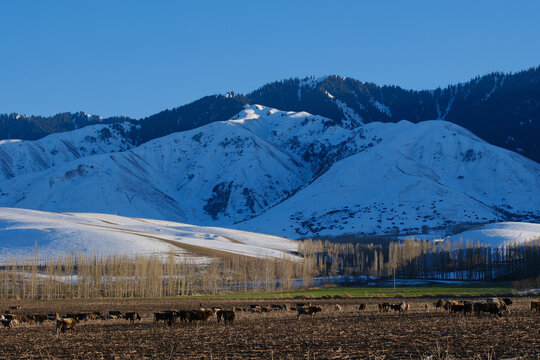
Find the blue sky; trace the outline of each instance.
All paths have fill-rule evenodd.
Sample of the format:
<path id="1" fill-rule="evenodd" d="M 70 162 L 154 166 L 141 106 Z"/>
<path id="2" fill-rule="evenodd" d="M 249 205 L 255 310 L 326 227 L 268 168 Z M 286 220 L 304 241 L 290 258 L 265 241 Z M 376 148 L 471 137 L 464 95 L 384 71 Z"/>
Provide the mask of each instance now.
<path id="1" fill-rule="evenodd" d="M 540 1 L 534 1 L 333 1 L 135 1 L 38 1 L 0 0 L 0 113 L 17 112 L 27 114 L 49 115 L 65 111 L 83 111 L 104 116 L 121 115 L 140 117 L 190 102 L 206 95 L 231 91 L 245 93 L 272 81 L 288 78 L 334 74 L 382 84 L 392 84 L 414 89 L 428 89 L 468 80 L 474 76 L 496 71 L 516 71 L 540 65 Z"/>

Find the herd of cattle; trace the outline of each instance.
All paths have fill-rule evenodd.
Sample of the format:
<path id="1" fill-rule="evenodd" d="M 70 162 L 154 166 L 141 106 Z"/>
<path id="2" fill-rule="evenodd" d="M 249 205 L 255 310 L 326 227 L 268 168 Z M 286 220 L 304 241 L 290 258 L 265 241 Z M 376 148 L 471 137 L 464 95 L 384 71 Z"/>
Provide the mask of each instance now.
<path id="1" fill-rule="evenodd" d="M 200 309 L 192 310 L 167 310 L 153 313 L 153 319 L 156 324 L 161 321 L 169 327 L 178 322 L 193 323 L 205 322 L 210 318 L 216 316 L 217 323 L 233 324 L 236 313 L 243 312 L 260 314 L 275 311 L 295 311 L 299 320 L 302 315 L 308 315 L 312 317 L 323 310 L 322 306 L 315 306 L 309 303 L 260 305 L 256 303 L 247 307 L 234 307 L 230 309 L 223 309 L 219 307 L 205 308 L 200 305 Z M 20 306 L 14 306 L 0 313 L 0 323 L 8 329 L 20 323 L 42 323 L 48 320 L 56 322 L 56 333 L 63 333 L 67 330 L 73 331 L 80 321 L 99 320 L 124 319 L 132 323 L 143 319 L 138 312 L 130 312 L 110 311 L 105 314 L 98 312 L 90 312 L 60 315 L 56 313 L 42 314 L 35 313 L 23 315 L 15 314 L 20 311 Z M 473 312 L 478 316 L 484 313 L 494 314 L 500 317 L 509 313 L 513 301 L 508 298 L 492 298 L 481 302 L 475 302 L 440 299 L 433 304 L 436 309 L 443 309 L 450 314 L 459 313 L 466 315 Z M 405 302 L 392 303 L 383 302 L 378 304 L 378 312 L 388 312 L 392 310 L 400 314 L 410 309 L 410 305 Z M 540 301 L 531 301 L 530 310 L 536 313 L 540 313 Z M 361 302 L 357 309 L 361 312 L 366 310 L 367 304 Z M 339 312 L 342 308 L 339 304 L 334 304 L 334 310 Z M 429 305 L 425 303 L 425 310 L 429 312 Z"/>

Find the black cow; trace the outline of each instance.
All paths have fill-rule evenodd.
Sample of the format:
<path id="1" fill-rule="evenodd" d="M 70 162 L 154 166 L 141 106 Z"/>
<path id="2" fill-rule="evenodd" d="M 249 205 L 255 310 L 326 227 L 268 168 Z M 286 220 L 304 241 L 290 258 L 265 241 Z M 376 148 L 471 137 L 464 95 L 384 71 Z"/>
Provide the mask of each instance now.
<path id="1" fill-rule="evenodd" d="M 306 307 L 300 307 L 297 309 L 298 315 L 298 320 L 299 320 L 301 315 L 311 315 L 312 318 L 317 312 L 321 312 L 322 311 L 322 307 L 320 306 L 308 306 Z"/>
<path id="2" fill-rule="evenodd" d="M 218 324 L 220 323 L 221 319 L 222 317 L 225 325 L 226 323 L 232 324 L 234 320 L 235 316 L 235 315 L 234 311 L 230 310 L 220 310 L 218 311 L 217 312 L 217 320 Z"/>
<path id="3" fill-rule="evenodd" d="M 140 321 L 142 319 L 139 313 L 135 312 L 127 312 L 124 317 L 127 320 L 133 323 L 137 320 L 139 320 Z"/>

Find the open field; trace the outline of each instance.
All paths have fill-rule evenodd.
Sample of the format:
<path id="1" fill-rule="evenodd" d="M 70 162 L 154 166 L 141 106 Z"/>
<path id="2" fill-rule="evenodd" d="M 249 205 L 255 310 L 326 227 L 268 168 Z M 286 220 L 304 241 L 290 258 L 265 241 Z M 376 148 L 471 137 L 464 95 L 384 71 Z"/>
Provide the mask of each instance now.
<path id="1" fill-rule="evenodd" d="M 510 294 L 513 290 L 511 283 L 492 283 L 461 285 L 410 286 L 399 286 L 395 291 L 392 287 L 384 286 L 369 286 L 325 287 L 305 290 L 274 292 L 248 293 L 244 293 L 204 296 L 200 296 L 200 298 L 209 299 L 282 299 L 293 298 L 297 296 L 304 296 L 310 298 L 319 298 L 325 296 L 362 297 L 370 298 L 371 297 L 377 298 L 386 297 L 390 298 L 397 297 L 413 298 L 414 297 L 440 297 L 444 296 L 459 297 L 486 296 L 497 296 Z"/>
<path id="2" fill-rule="evenodd" d="M 177 323 L 169 327 L 153 323 L 152 312 L 169 309 L 194 309 L 200 306 L 247 307 L 251 304 L 289 303 L 295 305 L 295 300 L 240 300 L 218 299 L 209 300 L 157 299 L 131 300 L 86 300 L 0 301 L 0 310 L 16 305 L 22 306 L 16 312 L 22 314 L 59 312 L 63 314 L 90 311 L 138 311 L 142 316 L 142 321 L 131 324 L 125 320 L 101 320 L 81 321 L 75 332 L 56 335 L 54 321 L 47 321 L 42 324 L 21 324 L 11 329 L 0 329 L 0 359 L 90 359 L 176 359 L 396 359 L 495 359 L 515 357 L 536 360 L 540 355 L 540 314 L 530 313 L 530 298 L 515 298 L 510 314 L 500 317 L 489 315 L 477 316 L 450 315 L 433 307 L 433 299 L 419 299 L 407 299 L 412 308 L 402 315 L 378 312 L 376 304 L 383 300 L 371 299 L 351 299 L 313 300 L 313 305 L 322 305 L 323 311 L 313 317 L 303 317 L 298 321 L 294 311 L 276 311 L 260 314 L 237 312 L 234 325 L 217 324 L 215 316 L 202 324 Z M 367 303 L 367 309 L 361 313 L 358 309 L 359 303 Z M 342 311 L 335 311 L 335 304 L 341 304 Z M 385 301 L 402 301 L 402 299 L 385 299 Z"/>

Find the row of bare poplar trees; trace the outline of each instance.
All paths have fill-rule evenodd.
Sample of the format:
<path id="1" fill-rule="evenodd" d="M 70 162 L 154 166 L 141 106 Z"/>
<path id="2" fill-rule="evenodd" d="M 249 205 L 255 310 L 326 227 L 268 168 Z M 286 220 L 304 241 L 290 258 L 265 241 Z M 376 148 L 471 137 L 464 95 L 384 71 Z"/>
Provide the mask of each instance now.
<path id="1" fill-rule="evenodd" d="M 402 278 L 419 278 L 465 280 L 508 280 L 537 279 L 540 275 L 540 238 L 523 243 L 516 242 L 494 247 L 485 244 L 465 240 L 437 242 L 411 239 L 403 241 L 372 243 L 341 243 L 308 239 L 301 244 L 301 251 L 316 260 L 314 265 L 319 276 L 334 276 L 341 275 L 345 279 L 360 280 L 366 277 L 382 278 L 396 276 Z"/>
<path id="2" fill-rule="evenodd" d="M 315 274 L 314 259 L 306 258 L 303 262 L 272 258 L 257 258 L 233 255 L 223 258 L 212 258 L 205 262 L 184 260 L 180 261 L 171 254 L 167 258 L 152 256 L 103 256 L 78 254 L 61 256 L 39 262 L 37 258 L 13 260 L 0 266 L 0 299 L 18 298 L 23 299 L 82 298 L 112 297 L 117 298 L 181 296 L 188 295 L 197 295 L 284 290 L 298 285 L 298 279 L 302 279 L 302 284 L 309 284 Z"/>

